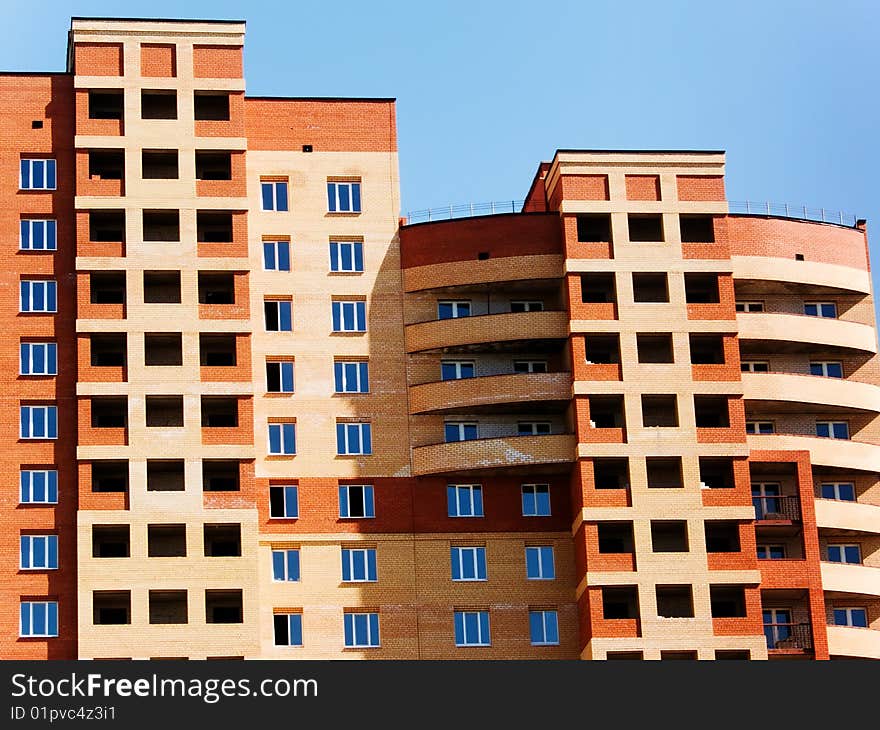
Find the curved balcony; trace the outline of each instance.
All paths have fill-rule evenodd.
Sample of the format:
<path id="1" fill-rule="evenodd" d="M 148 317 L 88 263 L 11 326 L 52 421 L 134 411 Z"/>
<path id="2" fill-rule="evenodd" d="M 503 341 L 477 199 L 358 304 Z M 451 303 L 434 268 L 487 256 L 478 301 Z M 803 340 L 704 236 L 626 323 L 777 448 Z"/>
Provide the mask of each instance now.
<path id="1" fill-rule="evenodd" d="M 742 379 L 745 399 L 750 400 L 816 404 L 865 411 L 880 412 L 880 387 L 872 384 L 827 377 L 785 373 L 742 373 Z"/>
<path id="2" fill-rule="evenodd" d="M 880 568 L 856 564 L 846 564 L 823 562 L 820 565 L 823 590 L 862 595 L 880 596 Z"/>
<path id="3" fill-rule="evenodd" d="M 486 469 L 513 468 L 560 465 L 573 462 L 575 458 L 576 436 L 569 434 L 516 436 L 444 443 L 412 448 L 413 474 L 420 475 L 478 471 Z"/>
<path id="4" fill-rule="evenodd" d="M 536 254 L 534 255 L 508 256 L 483 260 L 469 260 L 425 265 L 403 270 L 404 291 L 413 292 L 438 288 L 531 280 L 562 279 L 564 260 L 562 255 L 550 254 Z"/>
<path id="5" fill-rule="evenodd" d="M 880 533 L 880 506 L 855 502 L 848 502 L 833 500 L 815 499 L 815 506 L 816 519 L 818 527 L 825 528 L 856 531 L 870 533 Z"/>
<path id="6" fill-rule="evenodd" d="M 412 386 L 410 390 L 410 411 L 414 414 L 434 412 L 449 413 L 461 410 L 468 412 L 502 412 L 517 408 L 517 404 L 527 402 L 535 406 L 539 404 L 550 407 L 554 404 L 568 404 L 572 394 L 572 379 L 570 373 L 559 372 L 555 373 L 520 373 L 441 381 Z"/>
<path id="7" fill-rule="evenodd" d="M 778 343 L 804 343 L 808 345 L 831 346 L 872 353 L 877 353 L 877 341 L 874 329 L 867 325 L 841 320 L 780 313 L 742 313 L 737 315 L 740 340 L 769 341 L 778 347 Z"/>
<path id="8" fill-rule="evenodd" d="M 799 284 L 806 288 L 826 288 L 854 292 L 861 294 L 870 294 L 870 275 L 864 270 L 837 264 L 808 261 L 799 261 L 787 258 L 756 256 L 731 256 L 734 280 L 770 281 Z"/>
<path id="9" fill-rule="evenodd" d="M 876 659 L 880 659 L 880 631 L 862 628 L 839 626 L 827 626 L 827 633 L 829 654 L 833 657 L 839 656 L 844 657 L 854 657 Z"/>
<path id="10" fill-rule="evenodd" d="M 863 442 L 784 434 L 746 436 L 750 450 L 808 451 L 813 465 L 845 469 L 855 469 L 875 473 L 880 472 L 880 445 Z"/>
<path id="11" fill-rule="evenodd" d="M 569 322 L 567 313 L 562 311 L 536 311 L 527 312 L 492 314 L 430 321 L 409 325 L 405 328 L 406 348 L 409 353 L 456 347 L 478 346 L 504 342 L 567 339 L 569 332 Z"/>

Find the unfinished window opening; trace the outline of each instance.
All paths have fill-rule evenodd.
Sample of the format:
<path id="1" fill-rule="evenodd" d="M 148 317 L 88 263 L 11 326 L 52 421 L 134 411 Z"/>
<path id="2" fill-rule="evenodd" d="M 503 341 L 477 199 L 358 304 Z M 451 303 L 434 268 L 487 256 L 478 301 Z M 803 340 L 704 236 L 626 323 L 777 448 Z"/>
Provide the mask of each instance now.
<path id="1" fill-rule="evenodd" d="M 142 119 L 177 119 L 177 96 L 175 90 L 147 90 L 145 89 L 141 91 L 141 115 Z"/>
<path id="2" fill-rule="evenodd" d="M 634 272 L 632 275 L 633 297 L 635 303 L 669 303 L 668 276 L 665 272 Z"/>
<path id="3" fill-rule="evenodd" d="M 233 272 L 203 272 L 198 272 L 198 299 L 200 304 L 228 305 L 235 304 L 235 277 Z"/>
<path id="4" fill-rule="evenodd" d="M 88 153 L 88 165 L 89 177 L 94 179 L 111 180 L 124 180 L 124 150 L 90 150 Z"/>
<path id="5" fill-rule="evenodd" d="M 125 233 L 125 210 L 93 210 L 88 213 L 89 221 L 89 242 L 124 242 L 126 238 Z"/>
<path id="6" fill-rule="evenodd" d="M 146 427 L 184 427 L 184 405 L 182 396 L 175 396 L 147 395 L 145 399 L 146 421 Z"/>
<path id="7" fill-rule="evenodd" d="M 183 362 L 182 333 L 144 333 L 145 366 L 181 366 Z"/>
<path id="8" fill-rule="evenodd" d="M 228 151 L 203 151 L 197 150 L 195 153 L 195 158 L 196 180 L 232 180 L 232 153 Z"/>
<path id="9" fill-rule="evenodd" d="M 696 273 L 690 272 L 684 274 L 686 302 L 690 304 L 720 303 L 719 286 L 719 278 L 717 274 L 705 273 Z"/>
<path id="10" fill-rule="evenodd" d="M 625 457 L 595 457 L 593 461 L 594 477 L 594 485 L 596 489 L 627 489 L 630 485 L 629 460 Z"/>
<path id="11" fill-rule="evenodd" d="M 647 488 L 683 488 L 682 462 L 680 457 L 646 457 Z"/>
<path id="12" fill-rule="evenodd" d="M 126 525 L 92 525 L 92 558 L 126 558 L 130 556 L 130 526 Z"/>
<path id="13" fill-rule="evenodd" d="M 701 483 L 701 487 L 710 488 L 726 488 L 731 489 L 735 487 L 733 459 L 726 457 L 699 457 L 699 470 Z"/>
<path id="14" fill-rule="evenodd" d="M 689 548 L 687 521 L 657 521 L 651 520 L 652 551 L 656 553 L 664 552 L 688 552 Z"/>
<path id="15" fill-rule="evenodd" d="M 181 271 L 144 271 L 143 277 L 144 297 L 144 303 L 168 303 L 172 304 L 181 303 Z"/>
<path id="16" fill-rule="evenodd" d="M 612 242 L 611 218 L 610 214 L 585 214 L 577 216 L 577 240 L 580 242 Z"/>
<path id="17" fill-rule="evenodd" d="M 170 460 L 147 460 L 147 491 L 185 491 L 185 475 L 184 460 L 180 459 Z"/>
<path id="18" fill-rule="evenodd" d="M 91 417 L 90 424 L 92 428 L 125 428 L 127 424 L 127 398 L 115 396 L 92 396 L 91 401 Z"/>
<path id="19" fill-rule="evenodd" d="M 130 591 L 93 591 L 92 595 L 93 609 L 93 624 L 98 625 L 119 625 L 131 623 L 131 596 Z"/>
<path id="20" fill-rule="evenodd" d="M 704 527 L 707 553 L 737 553 L 741 551 L 739 525 L 736 521 L 722 520 L 706 520 Z"/>
<path id="21" fill-rule="evenodd" d="M 673 651 L 665 650 L 667 651 L 661 651 L 660 659 L 664 661 L 669 660 L 698 660 L 698 651 Z"/>
<path id="22" fill-rule="evenodd" d="M 243 623 L 243 599 L 241 590 L 205 590 L 206 623 Z"/>
<path id="23" fill-rule="evenodd" d="M 186 529 L 186 524 L 152 524 L 147 527 L 148 541 L 148 557 L 183 557 L 187 556 Z"/>
<path id="24" fill-rule="evenodd" d="M 227 524 L 204 524 L 204 554 L 208 557 L 241 557 L 241 526 L 237 523 L 229 523 Z"/>
<path id="25" fill-rule="evenodd" d="M 639 651 L 610 651 L 606 653 L 605 660 L 643 660 L 643 652 Z"/>
<path id="26" fill-rule="evenodd" d="M 201 427 L 215 428 L 219 427 L 226 428 L 238 426 L 238 401 L 237 397 L 221 396 L 201 396 Z"/>
<path id="27" fill-rule="evenodd" d="M 689 618 L 694 616 L 692 585 L 657 585 L 656 590 L 656 596 L 658 616 L 668 618 Z"/>
<path id="28" fill-rule="evenodd" d="M 665 394 L 661 395 L 653 394 L 643 394 L 641 398 L 642 414 L 642 422 L 644 427 L 679 427 L 679 420 L 677 405 L 677 396 L 673 394 Z"/>
<path id="29" fill-rule="evenodd" d="M 638 361 L 642 363 L 665 364 L 674 363 L 673 344 L 672 333 L 654 333 L 650 334 L 640 333 L 637 336 L 637 343 Z"/>
<path id="30" fill-rule="evenodd" d="M 605 335 L 587 335 L 584 337 L 586 364 L 615 364 L 620 363 L 620 350 L 619 335 L 615 334 Z"/>
<path id="31" fill-rule="evenodd" d="M 200 334 L 199 340 L 200 348 L 200 366 L 211 366 L 228 367 L 237 365 L 236 342 L 236 334 Z"/>
<path id="32" fill-rule="evenodd" d="M 224 211 L 197 211 L 197 242 L 228 243 L 233 241 L 233 213 Z"/>
<path id="33" fill-rule="evenodd" d="M 747 616 L 744 586 L 718 585 L 710 586 L 710 594 L 711 614 L 713 618 L 743 618 Z"/>
<path id="34" fill-rule="evenodd" d="M 148 150 L 146 149 L 142 151 L 142 177 L 145 179 L 179 179 L 178 156 L 178 150 Z"/>
<path id="35" fill-rule="evenodd" d="M 603 273 L 587 273 L 580 275 L 582 303 L 616 303 L 616 284 L 614 274 L 609 272 Z"/>
<path id="36" fill-rule="evenodd" d="M 230 121 L 230 96 L 228 92 L 194 91 L 194 117 L 196 121 Z"/>
<path id="37" fill-rule="evenodd" d="M 696 426 L 700 428 L 728 428 L 730 425 L 729 410 L 729 399 L 725 396 L 694 395 L 694 403 Z"/>
<path id="38" fill-rule="evenodd" d="M 714 656 L 715 660 L 751 660 L 751 655 L 750 650 L 745 649 L 743 650 L 715 650 Z"/>
<path id="39" fill-rule="evenodd" d="M 124 97 L 122 89 L 108 89 L 104 90 L 88 90 L 88 115 L 90 119 L 107 119 L 122 120 L 124 117 Z"/>
<path id="40" fill-rule="evenodd" d="M 724 338 L 723 335 L 710 334 L 695 334 L 691 333 L 689 337 L 690 360 L 692 364 L 725 364 Z"/>
<path id="41" fill-rule="evenodd" d="M 630 520 L 620 522 L 599 522 L 597 526 L 598 532 L 598 552 L 604 554 L 631 554 L 635 552 L 634 543 L 633 524 Z"/>
<path id="42" fill-rule="evenodd" d="M 127 461 L 109 461 L 92 461 L 91 466 L 91 488 L 93 492 L 106 493 L 123 493 L 128 491 L 129 469 Z"/>
<path id="43" fill-rule="evenodd" d="M 202 465 L 203 491 L 240 491 L 240 470 L 238 461 L 230 460 L 203 460 Z"/>
<path id="44" fill-rule="evenodd" d="M 149 595 L 149 624 L 186 624 L 188 621 L 187 590 L 150 590 Z"/>
<path id="45" fill-rule="evenodd" d="M 92 367 L 125 367 L 127 360 L 127 337 L 125 333 L 97 333 L 89 335 L 90 343 L 90 363 Z"/>
<path id="46" fill-rule="evenodd" d="M 180 242 L 179 210 L 143 210 L 143 241 L 148 242 Z"/>
<path id="47" fill-rule="evenodd" d="M 714 217 L 706 215 L 679 215 L 681 239 L 682 243 L 713 243 L 715 240 L 714 227 Z"/>
<path id="48" fill-rule="evenodd" d="M 124 304 L 126 300 L 126 279 L 124 271 L 91 271 L 89 275 L 90 304 Z"/>
<path id="49" fill-rule="evenodd" d="M 632 242 L 664 242 L 664 237 L 662 215 L 658 214 L 628 214 L 629 240 Z"/>
<path id="50" fill-rule="evenodd" d="M 595 395 L 588 398 L 590 421 L 591 428 L 621 428 L 625 426 L 624 396 L 620 395 Z"/>
<path id="51" fill-rule="evenodd" d="M 637 586 L 613 586 L 602 588 L 603 619 L 640 619 L 638 592 Z"/>

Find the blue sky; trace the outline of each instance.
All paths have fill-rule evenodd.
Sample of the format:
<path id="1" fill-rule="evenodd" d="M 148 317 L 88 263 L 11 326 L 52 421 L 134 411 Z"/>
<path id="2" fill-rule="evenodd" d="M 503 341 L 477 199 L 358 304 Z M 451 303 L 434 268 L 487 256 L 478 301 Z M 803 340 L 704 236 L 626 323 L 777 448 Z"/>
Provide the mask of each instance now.
<path id="1" fill-rule="evenodd" d="M 876 55 L 880 10 L 877 0 L 776 0 L 724 2 L 720 0 L 594 0 L 543 2 L 334 2 L 311 0 L 260 2 L 138 0 L 34 1 L 5 0 L 0 36 L 0 68 L 7 70 L 61 70 L 70 15 L 109 15 L 246 19 L 248 23 L 245 58 L 248 93 L 255 95 L 388 96 L 397 97 L 403 210 L 524 197 L 537 163 L 558 148 L 686 148 L 727 150 L 728 197 L 732 200 L 773 200 L 846 211 L 868 219 L 873 238 L 876 289 L 880 267 L 880 198 L 876 179 L 880 165 L 880 67 Z"/>

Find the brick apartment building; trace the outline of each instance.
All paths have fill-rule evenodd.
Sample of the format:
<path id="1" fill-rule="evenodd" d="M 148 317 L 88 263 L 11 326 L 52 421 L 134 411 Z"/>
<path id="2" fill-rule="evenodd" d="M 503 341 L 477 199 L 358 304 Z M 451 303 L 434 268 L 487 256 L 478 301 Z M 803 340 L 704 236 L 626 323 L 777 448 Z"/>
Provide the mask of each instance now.
<path id="1" fill-rule="evenodd" d="M 723 152 L 560 150 L 538 169 L 521 212 L 401 225 L 394 103 L 391 99 L 262 98 L 245 96 L 242 22 L 73 18 L 66 72 L 0 74 L 0 229 L 7 263 L 2 273 L 2 446 L 0 655 L 4 658 L 585 658 L 880 658 L 880 370 L 864 221 L 821 223 L 787 210 L 734 215 L 725 199 Z"/>

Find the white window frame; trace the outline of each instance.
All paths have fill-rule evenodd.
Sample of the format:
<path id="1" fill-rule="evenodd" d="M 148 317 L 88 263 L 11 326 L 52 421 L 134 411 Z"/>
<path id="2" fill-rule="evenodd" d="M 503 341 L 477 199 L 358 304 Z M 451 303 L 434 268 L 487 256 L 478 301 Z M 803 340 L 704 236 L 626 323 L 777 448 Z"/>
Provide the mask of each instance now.
<path id="1" fill-rule="evenodd" d="M 765 305 L 764 301 L 754 300 L 748 300 L 744 301 L 735 301 L 735 311 L 741 313 L 755 312 L 762 313 L 765 311 Z"/>
<path id="2" fill-rule="evenodd" d="M 510 311 L 513 313 L 536 312 L 540 312 L 544 311 L 544 302 L 541 300 L 510 300 Z"/>
<path id="3" fill-rule="evenodd" d="M 369 393 L 369 362 L 366 360 L 334 360 L 334 392 L 340 394 Z M 349 383 L 348 370 L 350 365 L 358 365 L 355 369 L 354 385 L 356 389 L 349 389 Z M 340 380 L 341 390 L 336 390 L 337 381 L 336 374 L 337 366 L 341 366 Z M 367 382 L 362 383 L 362 373 L 365 369 L 365 381 Z M 362 369 L 360 365 L 364 365 L 367 367 Z"/>
<path id="4" fill-rule="evenodd" d="M 826 438 L 832 440 L 851 440 L 851 434 L 848 420 L 847 421 L 816 420 L 816 438 Z M 846 428 L 846 437 L 838 437 L 834 435 L 834 426 L 843 424 Z M 829 436 L 819 436 L 818 431 L 820 425 L 828 425 Z"/>
<path id="5" fill-rule="evenodd" d="M 785 545 L 780 543 L 760 543 L 756 545 L 756 555 L 759 560 L 770 560 L 787 559 L 788 557 Z M 769 553 L 772 548 L 782 548 L 782 558 L 770 558 Z M 758 554 L 763 548 L 768 555 L 768 557 L 763 558 Z"/>
<path id="6" fill-rule="evenodd" d="M 857 501 L 856 498 L 855 482 L 820 482 L 820 495 L 826 486 L 831 487 L 833 489 L 835 496 L 831 498 L 822 497 L 822 498 L 851 503 Z M 851 488 L 854 496 L 854 500 L 843 500 L 840 496 L 840 489 L 843 485 Z"/>
<path id="7" fill-rule="evenodd" d="M 341 549 L 342 571 L 342 582 L 347 583 L 374 583 L 378 581 L 377 551 L 375 547 L 347 547 L 343 546 Z M 355 554 L 362 555 L 364 570 L 364 578 L 359 578 L 355 577 Z M 373 555 L 372 564 L 375 568 L 375 575 L 370 577 L 370 552 Z M 345 579 L 345 568 L 347 562 L 349 578 Z"/>
<path id="8" fill-rule="evenodd" d="M 741 360 L 741 372 L 760 373 L 770 373 L 770 365 L 768 361 L 756 360 Z"/>
<path id="9" fill-rule="evenodd" d="M 529 618 L 530 640 L 532 646 L 555 646 L 560 644 L 559 638 L 555 641 L 547 640 L 547 615 L 552 614 L 554 618 L 556 628 L 556 632 L 558 638 L 559 631 L 558 611 L 555 609 L 529 609 Z M 541 614 L 542 620 L 543 640 L 539 641 L 535 641 L 531 635 L 531 619 L 533 614 Z"/>
<path id="10" fill-rule="evenodd" d="M 289 190 L 289 179 L 280 180 L 260 179 L 260 191 L 261 211 L 270 212 L 289 212 L 289 202 L 288 198 Z M 266 186 L 270 186 L 272 190 L 271 198 L 272 196 L 271 207 L 266 207 L 265 202 L 264 191 Z M 283 195 L 279 192 L 283 189 Z M 283 201 L 283 205 L 278 204 Z"/>
<path id="11" fill-rule="evenodd" d="M 548 373 L 548 362 L 545 360 L 515 360 L 513 363 L 513 369 L 514 373 Z M 518 365 L 521 369 L 517 370 Z M 525 366 L 523 370 L 522 366 Z"/>
<path id="12" fill-rule="evenodd" d="M 447 508 L 449 505 L 449 488 L 455 489 L 455 499 L 454 503 L 455 509 L 455 514 L 448 514 L 449 517 L 458 518 L 484 518 L 485 506 L 483 501 L 482 484 L 447 484 Z M 460 510 L 460 490 L 467 490 L 467 501 L 470 507 L 471 514 L 462 514 Z M 474 494 L 479 493 L 481 510 L 479 514 L 476 515 Z"/>
<path id="13" fill-rule="evenodd" d="M 278 329 L 269 329 L 269 325 L 268 321 L 264 321 L 265 332 L 293 332 L 293 314 L 292 301 L 289 299 L 264 299 L 264 311 L 265 309 L 265 305 L 270 304 L 275 306 L 276 310 L 276 317 L 278 324 Z M 281 305 L 286 304 L 290 309 L 290 329 L 282 329 Z"/>
<path id="14" fill-rule="evenodd" d="M 271 422 L 267 424 L 267 453 L 271 456 L 294 456 L 296 453 L 296 421 L 288 421 L 286 422 Z M 271 441 L 272 443 L 271 432 L 273 427 L 280 427 L 280 443 L 281 451 L 277 452 L 271 451 Z M 285 429 L 284 426 L 293 424 L 293 451 L 286 451 Z"/>
<path id="15" fill-rule="evenodd" d="M 23 440 L 56 440 L 58 427 L 58 410 L 56 405 L 22 405 L 20 408 L 20 421 L 19 438 Z M 41 435 L 34 435 L 34 412 L 38 410 L 44 411 L 43 423 L 46 431 Z M 49 414 L 54 410 L 55 433 L 51 436 L 49 425 L 50 421 Z M 25 435 L 25 426 L 23 409 L 28 408 L 28 433 L 31 435 Z"/>
<path id="16" fill-rule="evenodd" d="M 362 333 L 367 331 L 367 325 L 366 302 L 364 299 L 333 299 L 331 305 L 331 325 L 333 332 L 342 333 Z M 346 309 L 350 307 L 354 310 L 351 318 L 353 327 L 346 329 Z M 338 329 L 336 328 L 333 320 L 338 320 Z M 338 308 L 338 315 L 335 314 Z"/>
<path id="17" fill-rule="evenodd" d="M 299 515 L 298 484 L 269 484 L 270 494 L 272 489 L 283 489 L 283 515 L 275 515 L 271 513 L 271 499 L 270 497 L 269 516 L 270 519 L 298 519 Z M 288 496 L 291 492 L 286 491 L 293 488 L 294 501 L 293 508 L 293 514 L 289 514 L 291 505 L 289 503 Z"/>
<path id="18" fill-rule="evenodd" d="M 443 425 L 444 427 L 444 440 L 446 437 L 446 433 L 447 427 L 453 426 L 457 428 L 458 434 L 460 438 L 454 441 L 446 441 L 446 443 L 455 443 L 479 439 L 479 427 L 477 422 L 467 421 L 460 422 L 458 421 L 445 421 Z M 468 439 L 462 438 L 465 434 L 467 428 L 472 426 L 477 432 L 477 439 Z"/>
<path id="19" fill-rule="evenodd" d="M 20 163 L 19 190 L 57 190 L 57 167 L 55 158 L 21 158 Z M 34 163 L 43 163 L 43 177 L 44 185 L 38 187 L 31 184 L 25 185 L 25 167 L 28 167 L 27 177 L 29 184 L 33 179 L 33 173 Z M 51 177 L 52 185 L 48 184 Z"/>
<path id="20" fill-rule="evenodd" d="M 301 579 L 301 553 L 299 548 L 273 548 L 271 551 L 271 559 L 272 581 L 278 583 L 299 582 Z M 290 578 L 288 553 L 296 553 L 297 569 L 297 578 Z M 275 554 L 283 554 L 283 578 L 278 578 L 275 574 Z"/>
<path id="21" fill-rule="evenodd" d="M 278 647 L 302 647 L 304 639 L 303 634 L 302 612 L 293 612 L 273 613 L 273 646 Z M 274 628 L 274 621 L 276 616 L 284 616 L 287 620 L 288 643 L 284 644 L 279 644 L 275 643 Z M 300 643 L 292 643 L 291 621 L 294 617 L 298 617 L 300 639 Z"/>
<path id="22" fill-rule="evenodd" d="M 527 517 L 544 517 L 551 516 L 552 510 L 552 506 L 550 498 L 550 491 L 549 484 L 545 483 L 526 483 L 521 485 L 521 505 L 523 509 L 522 516 Z M 539 488 L 547 494 L 548 510 L 546 514 L 543 514 L 538 511 L 538 492 Z M 529 490 L 534 498 L 535 510 L 534 514 L 525 512 L 525 495 Z"/>
<path id="23" fill-rule="evenodd" d="M 462 642 L 455 641 L 456 647 L 486 647 L 491 646 L 491 616 L 489 610 L 458 610 L 453 613 L 462 616 Z M 473 614 L 477 615 L 477 635 L 474 641 L 469 640 L 466 617 Z M 482 637 L 482 622 L 479 616 L 483 614 L 487 614 L 487 636 Z"/>
<path id="24" fill-rule="evenodd" d="M 823 361 L 810 361 L 809 365 L 812 371 L 813 366 L 819 366 L 822 372 L 818 375 L 813 375 L 816 377 L 826 377 L 834 379 L 840 379 L 845 377 L 845 373 L 843 367 L 842 361 Z M 833 365 L 840 367 L 841 376 L 832 376 L 828 374 L 828 367 Z"/>
<path id="25" fill-rule="evenodd" d="M 826 543 L 826 550 L 827 562 L 844 565 L 862 565 L 864 560 L 864 556 L 861 549 L 861 545 L 856 543 L 835 543 Z M 828 553 L 832 547 L 840 549 L 842 557 L 845 557 L 845 552 L 847 548 L 856 548 L 858 551 L 859 561 L 855 563 L 843 560 L 844 561 L 832 561 Z"/>
<path id="26" fill-rule="evenodd" d="M 865 616 L 865 623 L 869 624 L 868 618 L 868 612 L 866 606 L 852 606 L 842 607 L 834 606 L 832 609 L 832 620 L 834 620 L 834 613 L 838 611 L 843 611 L 846 615 L 847 622 L 844 624 L 833 623 L 832 626 L 842 626 L 852 628 L 866 628 L 866 627 L 860 627 L 855 625 L 852 619 L 852 612 L 857 611 L 863 612 Z"/>
<path id="27" fill-rule="evenodd" d="M 362 180 L 353 180 L 343 181 L 327 179 L 328 205 L 328 212 L 333 213 L 361 213 L 363 209 L 362 184 Z M 345 209 L 341 208 L 341 199 L 339 193 L 342 187 L 348 187 L 348 194 L 349 208 Z M 355 208 L 355 202 L 354 189 L 356 185 L 358 192 L 357 197 L 359 205 Z M 329 204 L 331 195 L 330 186 L 335 186 L 332 192 L 334 205 Z"/>
<path id="28" fill-rule="evenodd" d="M 342 421 L 344 422 L 337 422 L 337 445 L 336 456 L 369 456 L 373 454 L 373 443 L 372 424 L 369 422 L 360 422 L 354 423 Z M 357 444 L 353 443 L 349 435 L 349 428 L 353 426 L 357 427 Z M 342 430 L 343 437 L 340 443 L 339 434 L 339 425 L 344 427 Z M 364 438 L 366 434 L 369 438 Z"/>
<path id="29" fill-rule="evenodd" d="M 447 379 L 450 380 L 470 379 L 476 376 L 476 365 L 474 360 L 453 360 L 445 359 L 441 361 L 441 379 L 443 379 L 443 367 L 453 367 L 455 370 L 455 377 Z M 473 371 L 473 375 L 467 376 L 462 376 L 462 368 L 467 366 L 470 366 Z"/>
<path id="30" fill-rule="evenodd" d="M 757 420 L 747 420 L 745 424 L 745 430 L 748 435 L 772 435 L 776 433 L 775 422 L 771 421 Z M 770 432 L 762 433 L 760 429 L 761 425 L 768 425 L 772 428 Z"/>
<path id="31" fill-rule="evenodd" d="M 27 534 L 20 537 L 19 569 L 27 571 L 36 571 L 57 570 L 59 566 L 60 557 L 58 550 L 58 535 L 47 535 Z M 35 565 L 35 542 L 40 541 L 43 543 L 43 552 L 44 564 L 40 565 Z M 50 545 L 54 542 L 55 565 L 50 565 Z M 27 554 L 27 561 L 24 560 Z"/>
<path id="32" fill-rule="evenodd" d="M 437 301 L 437 317 L 440 321 L 440 307 L 443 305 L 450 305 L 452 310 L 452 316 L 445 319 L 451 319 L 464 318 L 472 316 L 473 309 L 471 300 L 452 300 L 444 299 Z M 465 307 L 467 307 L 467 314 L 459 314 L 459 310 Z"/>
<path id="33" fill-rule="evenodd" d="M 835 302 L 824 300 L 812 300 L 808 301 L 804 301 L 804 316 L 812 316 L 820 318 L 837 319 L 839 315 L 837 303 Z M 822 306 L 830 306 L 834 308 L 834 316 L 827 316 L 822 313 Z M 817 310 L 817 314 L 813 315 L 807 314 L 806 309 L 809 306 L 815 306 Z"/>
<path id="34" fill-rule="evenodd" d="M 295 360 L 292 358 L 283 360 L 274 358 L 266 361 L 266 375 L 267 379 L 266 388 L 266 393 L 285 394 L 291 394 L 295 392 Z M 268 372 L 270 366 L 278 366 L 278 374 L 279 390 L 270 390 Z M 284 366 L 289 366 L 290 370 L 290 389 L 285 389 L 283 373 Z"/>
<path id="35" fill-rule="evenodd" d="M 555 572 L 555 548 L 551 545 L 525 545 L 525 553 L 526 575 L 527 580 L 546 581 L 551 581 L 556 579 Z M 530 551 L 536 551 L 537 557 L 538 574 L 533 576 L 528 575 L 529 565 L 529 560 L 528 558 Z M 543 557 L 544 553 L 548 548 L 550 552 L 550 560 L 549 565 L 546 565 Z"/>
<path id="36" fill-rule="evenodd" d="M 488 582 L 488 571 L 486 551 L 485 546 L 462 546 L 452 545 L 450 549 L 451 577 L 452 582 Z M 464 577 L 466 564 L 470 567 L 475 578 Z M 482 553 L 482 566 L 485 570 L 484 575 L 480 577 L 480 557 Z M 456 578 L 454 568 L 457 561 L 459 578 Z"/>
<path id="37" fill-rule="evenodd" d="M 262 240 L 263 248 L 262 262 L 264 271 L 288 272 L 292 270 L 291 242 L 287 239 L 266 239 Z M 287 257 L 288 269 L 283 269 L 279 268 L 280 259 L 279 252 L 280 247 L 287 247 Z M 274 266 L 268 268 L 266 259 L 265 250 L 267 246 L 271 246 L 273 251 L 273 256 Z"/>
<path id="38" fill-rule="evenodd" d="M 521 436 L 526 435 L 550 435 L 552 431 L 552 425 L 550 422 L 542 421 L 519 421 L 517 424 L 517 435 Z M 530 433 L 521 433 L 525 427 L 529 427 Z"/>
<path id="39" fill-rule="evenodd" d="M 56 219 L 40 219 L 22 218 L 20 222 L 19 237 L 19 250 L 24 251 L 57 251 L 57 223 Z M 34 234 L 37 228 L 42 228 L 43 247 L 34 247 L 33 242 L 35 237 Z M 28 245 L 24 245 L 27 237 Z M 27 236 L 25 236 L 25 230 L 27 230 Z"/>
<path id="40" fill-rule="evenodd" d="M 345 648 L 356 649 L 377 648 L 381 646 L 381 634 L 379 612 L 355 611 L 346 611 L 344 614 L 344 621 L 351 615 L 351 632 L 352 642 L 344 644 Z M 354 616 L 367 616 L 367 643 L 358 643 L 355 619 Z M 376 637 L 371 636 L 373 632 L 372 625 L 371 616 L 376 616 Z M 375 637 L 375 642 L 372 641 Z"/>
<path id="41" fill-rule="evenodd" d="M 53 280 L 24 279 L 20 281 L 19 308 L 19 313 L 57 313 L 57 282 Z M 43 287 L 43 309 L 38 309 L 34 307 L 34 292 L 37 285 Z M 55 308 L 49 308 L 50 290 L 55 303 Z"/>
<path id="42" fill-rule="evenodd" d="M 364 241 L 330 239 L 329 247 L 329 271 L 332 273 L 363 273 L 365 269 L 364 258 Z M 342 248 L 350 249 L 349 256 L 351 268 L 343 268 Z M 358 259 L 360 259 L 361 268 L 358 268 Z M 334 258 L 334 245 L 335 247 L 335 261 Z M 359 257 L 357 254 L 359 248 L 360 250 Z"/>
<path id="43" fill-rule="evenodd" d="M 19 504 L 26 504 L 45 505 L 58 503 L 58 472 L 54 469 L 21 469 L 19 481 Z M 42 500 L 33 499 L 34 487 L 34 474 L 43 474 L 44 488 L 46 499 Z M 52 495 L 52 491 L 50 485 L 53 479 L 52 474 L 54 474 L 55 494 L 55 499 L 51 499 Z M 26 496 L 31 498 L 25 499 Z M 24 475 L 28 475 L 26 479 Z"/>
<path id="44" fill-rule="evenodd" d="M 19 636 L 23 638 L 31 637 L 36 638 L 51 638 L 59 636 L 58 625 L 60 623 L 58 611 L 58 601 L 20 601 Z M 34 606 L 42 604 L 45 608 L 45 624 L 42 632 L 34 631 Z M 26 634 L 24 630 L 22 615 L 25 606 L 28 606 L 28 610 L 30 614 L 30 620 L 31 632 Z M 50 606 L 54 606 L 54 610 L 56 622 L 56 630 L 54 634 L 49 631 L 50 619 Z"/>
<path id="45" fill-rule="evenodd" d="M 339 515 L 340 519 L 371 519 L 375 518 L 375 490 L 373 485 L 363 484 L 340 484 L 338 489 L 339 499 Z M 351 507 L 351 491 L 358 488 L 362 493 L 362 498 L 361 502 L 364 508 L 364 514 L 358 515 L 353 515 Z M 372 515 L 367 513 L 372 511 Z M 345 496 L 343 501 L 343 493 Z M 370 509 L 367 508 L 369 504 Z"/>
<path id="46" fill-rule="evenodd" d="M 53 376 L 58 374 L 57 342 L 20 342 L 19 374 L 23 376 Z M 41 373 L 34 370 L 34 350 L 40 348 L 44 350 L 43 358 L 43 362 L 45 370 Z M 28 372 L 24 372 L 25 368 L 21 367 L 26 363 Z M 49 358 L 50 353 L 54 356 Z"/>

